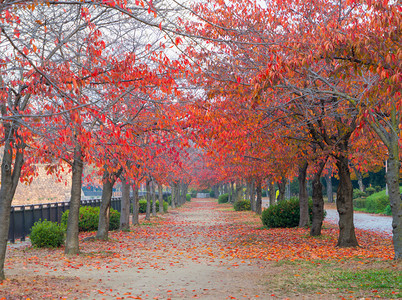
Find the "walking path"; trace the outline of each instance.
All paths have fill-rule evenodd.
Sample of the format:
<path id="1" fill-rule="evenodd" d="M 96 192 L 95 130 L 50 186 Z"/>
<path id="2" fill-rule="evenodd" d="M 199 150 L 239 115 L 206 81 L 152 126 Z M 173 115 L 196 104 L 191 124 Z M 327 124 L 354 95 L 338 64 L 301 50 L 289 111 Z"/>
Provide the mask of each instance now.
<path id="1" fill-rule="evenodd" d="M 339 248 L 335 246 L 338 231 L 333 227 L 323 229 L 323 238 L 311 238 L 307 228 L 281 228 L 262 230 L 260 217 L 251 212 L 234 212 L 230 204 L 219 205 L 215 199 L 194 199 L 189 203 L 168 213 L 152 218 L 150 222 L 142 220 L 141 225 L 133 227 L 131 232 L 114 231 L 109 233 L 109 241 L 89 240 L 84 238 L 94 236 L 94 232 L 80 234 L 80 244 L 81 254 L 77 256 L 65 256 L 62 249 L 37 249 L 27 246 L 9 247 L 5 267 L 6 277 L 10 279 L 0 286 L 0 299 L 89 299 L 192 299 L 282 299 L 288 297 L 292 299 L 339 299 L 342 291 L 336 291 L 322 290 L 318 296 L 314 291 L 303 292 L 301 296 L 296 285 L 287 283 L 290 277 L 292 281 L 299 277 L 300 267 L 296 267 L 297 261 L 324 260 L 341 260 L 349 258 L 391 259 L 393 254 L 390 239 L 376 234 L 361 233 L 361 248 Z"/>
<path id="2" fill-rule="evenodd" d="M 355 212 L 354 215 L 354 224 L 356 228 L 373 231 L 377 232 L 381 232 L 392 235 L 392 217 L 365 213 Z M 339 219 L 339 215 L 335 209 L 326 209 L 327 213 L 325 220 L 333 224 L 338 224 Z"/>

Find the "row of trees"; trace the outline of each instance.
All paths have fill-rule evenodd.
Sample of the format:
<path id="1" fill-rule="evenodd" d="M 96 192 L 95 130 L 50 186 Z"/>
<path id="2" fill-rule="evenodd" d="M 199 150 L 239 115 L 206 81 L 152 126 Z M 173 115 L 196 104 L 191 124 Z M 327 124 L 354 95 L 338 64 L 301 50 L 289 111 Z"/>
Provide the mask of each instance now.
<path id="1" fill-rule="evenodd" d="M 46 1 L 5 1 L 0 4 L 0 88 L 1 132 L 3 149 L 1 176 L 0 205 L 0 280 L 4 279 L 4 267 L 11 203 L 19 180 L 29 183 L 36 174 L 35 163 L 46 163 L 48 172 L 60 176 L 66 168 L 72 175 L 70 208 L 65 249 L 66 255 L 79 253 L 78 220 L 84 167 L 89 166 L 93 170 L 86 180 L 95 182 L 100 176 L 103 189 L 98 238 L 107 238 L 109 209 L 113 186 L 119 178 L 124 182 L 125 200 L 127 195 L 127 187 L 152 180 L 166 185 L 188 179 L 185 166 L 187 162 L 187 144 L 183 136 L 179 83 L 185 79 L 189 63 L 186 57 L 167 50 L 178 41 L 171 33 L 178 9 L 165 1 L 76 1 L 62 2 Z M 128 220 L 126 211 L 122 220 Z"/>
<path id="2" fill-rule="evenodd" d="M 192 36 L 202 36 L 207 42 L 194 43 L 187 47 L 189 54 L 196 58 L 202 70 L 192 83 L 205 91 L 192 106 L 191 126 L 198 129 L 198 142 L 210 159 L 209 165 L 216 171 L 220 180 L 248 180 L 276 182 L 282 195 L 286 179 L 298 176 L 301 189 L 301 227 L 308 222 L 307 207 L 306 178 L 312 178 L 314 216 L 311 235 L 320 234 L 323 215 L 321 176 L 335 172 L 339 178 L 336 203 L 340 218 L 338 246 L 358 246 L 353 221 L 351 167 L 361 173 L 371 166 L 381 165 L 386 159 L 388 167 L 386 175 L 393 218 L 393 241 L 396 259 L 402 258 L 402 213 L 399 186 L 401 158 L 401 126 L 402 49 L 401 40 L 402 23 L 401 4 L 397 1 L 328 1 L 324 0 L 304 1 L 216 1 L 195 4 L 191 9 L 200 21 L 185 21 L 185 27 Z"/>
<path id="3" fill-rule="evenodd" d="M 214 0 L 188 7 L 176 1 L 107 1 L 25 1 L 5 1 L 0 4 L 0 92 L 1 132 L 3 147 L 0 199 L 0 243 L 0 279 L 4 278 L 4 266 L 10 207 L 19 180 L 29 182 L 35 174 L 35 163 L 47 163 L 48 172 L 58 174 L 66 168 L 71 171 L 72 181 L 70 212 L 67 231 L 66 254 L 78 254 L 78 217 L 84 166 L 92 166 L 93 178 L 102 177 L 103 190 L 100 223 L 106 224 L 113 185 L 121 177 L 127 195 L 127 186 L 151 179 L 159 184 L 172 185 L 175 195 L 179 195 L 179 181 L 186 187 L 196 177 L 200 186 L 205 182 L 255 182 L 259 190 L 264 182 L 277 182 L 282 198 L 287 178 L 299 175 L 301 190 L 301 227 L 308 222 L 307 208 L 306 177 L 312 177 L 314 210 L 313 235 L 320 234 L 323 212 L 320 176 L 332 168 L 340 180 L 337 196 L 337 205 L 340 216 L 339 246 L 354 246 L 358 244 L 354 233 L 350 165 L 363 172 L 368 165 L 388 159 L 387 179 L 393 216 L 395 258 L 402 256 L 402 223 L 399 184 L 401 125 L 401 8 L 398 2 L 343 1 L 335 2 L 320 0 L 308 1 L 226 1 Z M 107 239 L 107 226 L 99 236 Z"/>

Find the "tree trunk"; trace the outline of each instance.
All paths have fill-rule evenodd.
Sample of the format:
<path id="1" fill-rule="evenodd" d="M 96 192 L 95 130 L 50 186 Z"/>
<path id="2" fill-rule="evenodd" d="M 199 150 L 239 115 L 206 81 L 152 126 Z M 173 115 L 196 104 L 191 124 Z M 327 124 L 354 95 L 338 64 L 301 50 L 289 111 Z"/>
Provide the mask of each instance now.
<path id="1" fill-rule="evenodd" d="M 21 175 L 21 171 L 24 161 L 24 151 L 25 145 L 22 141 L 23 139 L 21 136 L 14 140 L 14 134 L 16 135 L 17 130 L 13 128 L 8 122 L 7 124 L 3 124 L 4 128 L 4 135 L 5 139 L 1 170 L 0 204 L 0 218 L 1 222 L 0 231 L 0 283 L 5 279 L 4 268 L 7 247 L 7 243 L 9 231 L 10 215 L 12 201 Z M 15 145 L 17 151 L 13 163 L 13 146 Z M 16 144 L 15 140 L 20 142 Z"/>
<path id="2" fill-rule="evenodd" d="M 121 207 L 120 224 L 120 228 L 118 228 L 122 231 L 129 231 L 130 229 L 130 220 L 129 222 L 130 214 L 130 182 L 126 180 L 126 178 L 122 176 L 120 177 L 122 184 L 122 190 Z"/>
<path id="3" fill-rule="evenodd" d="M 133 201 L 132 205 L 133 207 L 132 224 L 135 225 L 139 225 L 139 195 L 138 190 L 139 192 L 138 184 L 134 184 L 132 188 L 133 188 Z"/>
<path id="4" fill-rule="evenodd" d="M 150 220 L 151 206 L 151 196 L 150 183 L 150 179 L 147 179 L 146 182 L 146 201 L 147 199 L 146 213 L 145 220 Z"/>
<path id="5" fill-rule="evenodd" d="M 252 211 L 257 212 L 256 210 L 256 206 L 255 191 L 255 181 L 253 178 L 250 183 L 250 203 Z"/>
<path id="6" fill-rule="evenodd" d="M 243 196 L 243 186 L 240 182 L 236 182 L 235 195 L 235 201 L 239 201 L 242 200 Z"/>
<path id="7" fill-rule="evenodd" d="M 158 184 L 158 190 L 159 206 L 159 212 L 160 214 L 164 213 L 163 204 L 163 192 L 162 185 L 160 184 Z"/>
<path id="8" fill-rule="evenodd" d="M 354 222 L 353 217 L 353 188 L 352 183 L 350 178 L 350 174 L 347 157 L 340 155 L 336 158 L 336 164 L 338 169 L 339 181 L 339 185 L 337 191 L 337 198 L 336 202 L 337 210 L 339 214 L 339 236 L 337 246 L 342 247 L 353 247 L 358 246 L 358 243 L 355 234 Z"/>
<path id="9" fill-rule="evenodd" d="M 298 179 L 299 185 L 299 196 L 300 214 L 299 227 L 305 227 L 309 225 L 309 215 L 308 202 L 307 181 L 307 172 L 308 164 L 309 163 L 305 162 L 299 167 Z"/>
<path id="10" fill-rule="evenodd" d="M 352 166 L 353 169 L 356 175 L 356 177 L 358 181 L 359 190 L 362 192 L 364 192 L 365 188 L 363 182 L 363 177 L 361 172 L 354 166 Z"/>
<path id="11" fill-rule="evenodd" d="M 183 182 L 182 188 L 183 200 L 183 204 L 185 204 L 187 200 L 187 199 L 186 195 L 187 197 L 188 188 L 188 184 L 184 183 Z"/>
<path id="12" fill-rule="evenodd" d="M 176 207 L 175 199 L 176 197 L 176 184 L 177 183 L 173 182 L 171 188 L 172 192 L 171 190 L 171 206 L 174 210 Z"/>
<path id="13" fill-rule="evenodd" d="M 270 180 L 268 180 L 269 192 L 269 204 L 270 206 L 275 204 L 276 197 L 275 196 L 276 192 L 275 194 L 275 188 L 274 183 Z"/>
<path id="14" fill-rule="evenodd" d="M 258 179 L 256 183 L 256 193 L 257 199 L 256 197 L 255 212 L 260 215 L 261 215 L 262 211 L 262 183 L 261 179 Z"/>
<path id="15" fill-rule="evenodd" d="M 83 168 L 82 153 L 81 146 L 77 144 L 74 149 L 74 159 L 72 167 L 72 176 L 71 195 L 69 213 L 67 227 L 66 239 L 65 250 L 65 254 L 70 255 L 75 255 L 79 253 L 79 225 L 78 227 L 79 219 L 79 212 L 81 197 L 82 180 Z"/>
<path id="16" fill-rule="evenodd" d="M 394 260 L 402 260 L 402 197 L 399 188 L 399 172 L 401 165 L 399 158 L 399 143 L 401 131 L 399 127 L 401 123 L 401 116 L 400 109 L 396 107 L 395 103 L 391 101 L 390 117 L 388 125 L 390 127 L 383 127 L 382 123 L 368 120 L 368 122 L 373 130 L 375 131 L 387 148 L 389 157 L 387 162 L 388 166 L 386 177 L 388 192 L 392 214 L 393 239 L 394 253 L 395 253 Z"/>
<path id="17" fill-rule="evenodd" d="M 400 169 L 399 152 L 398 140 L 396 135 L 396 139 L 393 140 L 389 149 L 388 167 L 386 177 L 392 215 L 393 241 L 394 248 L 395 254 L 394 259 L 398 260 L 402 260 L 402 197 L 399 188 L 399 173 Z"/>
<path id="18" fill-rule="evenodd" d="M 322 190 L 323 188 L 322 184 L 320 180 L 322 172 L 325 166 L 327 159 L 324 161 L 320 161 L 318 171 L 314 175 L 312 182 L 313 193 L 312 198 L 313 203 L 312 212 L 312 224 L 310 234 L 312 236 L 321 236 L 322 225 L 324 218 L 324 203 Z"/>
<path id="19" fill-rule="evenodd" d="M 236 200 L 234 200 L 235 198 L 235 193 L 234 182 L 232 182 L 234 181 L 230 182 L 230 187 L 229 202 L 232 203 Z"/>
<path id="20" fill-rule="evenodd" d="M 286 180 L 285 178 L 281 178 L 283 179 L 279 182 L 277 182 L 278 187 L 279 191 L 278 200 L 277 198 L 278 203 L 280 201 L 284 201 L 285 199 L 286 182 Z"/>
<path id="21" fill-rule="evenodd" d="M 111 200 L 113 191 L 113 187 L 117 179 L 120 175 L 122 171 L 122 168 L 120 168 L 119 171 L 111 174 L 107 171 L 104 171 L 103 180 L 103 184 L 101 202 L 99 215 L 98 228 L 96 238 L 103 240 L 108 240 L 108 236 L 110 219 L 110 214 Z"/>
<path id="22" fill-rule="evenodd" d="M 325 175 L 326 185 L 326 191 L 328 199 L 328 203 L 333 203 L 334 201 L 333 194 L 332 177 L 328 174 Z"/>
<path id="23" fill-rule="evenodd" d="M 152 216 L 156 217 L 156 192 L 155 183 L 156 182 L 152 181 L 152 209 Z"/>

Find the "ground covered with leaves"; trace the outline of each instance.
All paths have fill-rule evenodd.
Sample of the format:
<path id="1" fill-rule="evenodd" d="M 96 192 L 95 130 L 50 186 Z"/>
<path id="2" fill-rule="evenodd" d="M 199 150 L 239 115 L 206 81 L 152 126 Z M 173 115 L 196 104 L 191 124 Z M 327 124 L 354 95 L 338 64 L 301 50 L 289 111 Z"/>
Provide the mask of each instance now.
<path id="1" fill-rule="evenodd" d="M 81 255 L 65 257 L 63 249 L 36 249 L 29 247 L 9 247 L 6 265 L 6 279 L 0 286 L 0 299 L 186 299 L 190 298 L 211 299 L 278 299 L 302 297 L 320 299 L 381 298 L 396 299 L 401 297 L 402 282 L 401 265 L 392 260 L 393 252 L 391 237 L 357 229 L 360 248 L 335 248 L 338 231 L 333 225 L 325 224 L 322 237 L 314 238 L 310 237 L 307 229 L 267 229 L 262 227 L 259 217 L 250 212 L 235 212 L 229 204 L 218 204 L 214 199 L 194 199 L 182 207 L 134 227 L 130 232 L 111 232 L 109 241 L 88 240 L 80 243 Z M 96 234 L 92 232 L 80 234 L 81 241 Z"/>

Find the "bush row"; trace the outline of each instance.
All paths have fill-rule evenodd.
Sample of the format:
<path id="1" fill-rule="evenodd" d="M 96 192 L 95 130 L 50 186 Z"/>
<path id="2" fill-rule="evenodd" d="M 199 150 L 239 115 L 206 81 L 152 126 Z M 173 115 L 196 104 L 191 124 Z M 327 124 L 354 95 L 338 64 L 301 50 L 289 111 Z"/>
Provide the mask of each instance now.
<path id="1" fill-rule="evenodd" d="M 146 213 L 147 201 L 148 200 L 142 199 L 140 200 L 139 201 L 139 213 Z M 168 203 L 164 201 L 163 204 L 163 208 L 164 212 L 167 212 L 168 210 Z M 157 211 L 159 211 L 159 200 L 157 200 L 156 203 Z M 152 205 L 153 201 L 151 199 L 151 211 L 152 209 Z"/>
<path id="2" fill-rule="evenodd" d="M 360 189 L 354 189 L 353 192 L 353 199 L 361 198 L 365 198 L 369 196 L 375 194 L 373 193 L 377 193 L 381 191 L 381 187 L 380 186 L 370 187 L 372 186 L 368 187 L 367 187 L 364 192 L 360 191 Z"/>
<path id="3" fill-rule="evenodd" d="M 79 231 L 96 231 L 98 228 L 99 219 L 99 215 L 100 207 L 81 206 L 79 212 Z M 118 230 L 120 223 L 120 213 L 116 210 L 112 208 L 110 210 L 110 215 L 109 230 Z M 61 223 L 66 227 L 69 213 L 69 210 L 66 210 L 63 214 L 61 219 Z"/>
<path id="4" fill-rule="evenodd" d="M 271 206 L 267 209 L 262 212 L 261 218 L 264 225 L 270 228 L 286 228 L 297 227 L 299 223 L 300 217 L 300 208 L 299 199 L 295 198 L 285 201 L 281 201 L 276 204 Z M 312 212 L 313 204 L 310 199 L 308 203 L 309 210 L 310 222 L 312 219 Z M 324 219 L 327 213 L 324 210 Z"/>

